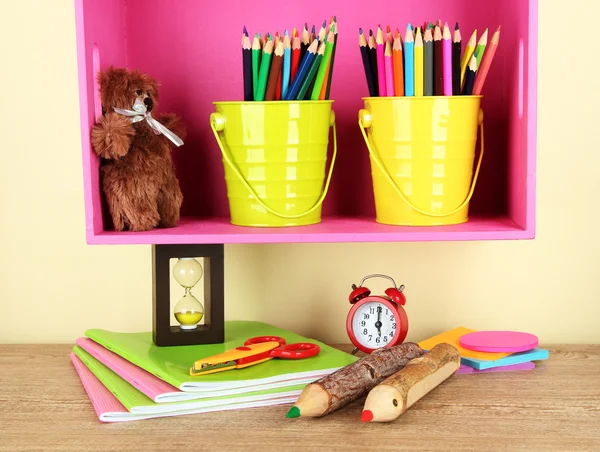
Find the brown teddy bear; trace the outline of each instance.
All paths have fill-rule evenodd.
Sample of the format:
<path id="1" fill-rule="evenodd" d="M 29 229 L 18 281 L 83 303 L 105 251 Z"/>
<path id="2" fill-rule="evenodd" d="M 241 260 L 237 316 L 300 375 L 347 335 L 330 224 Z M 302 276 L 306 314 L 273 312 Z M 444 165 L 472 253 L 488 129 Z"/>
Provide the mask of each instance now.
<path id="1" fill-rule="evenodd" d="M 157 227 L 172 227 L 177 225 L 180 217 L 180 209 L 183 199 L 171 155 L 172 145 L 182 145 L 186 131 L 178 116 L 170 113 L 161 115 L 155 120 L 150 113 L 156 110 L 158 97 L 158 84 L 152 77 L 137 70 L 130 70 L 111 67 L 98 74 L 103 115 L 91 131 L 91 142 L 95 151 L 101 158 L 101 173 L 102 185 L 115 230 L 145 231 Z"/>

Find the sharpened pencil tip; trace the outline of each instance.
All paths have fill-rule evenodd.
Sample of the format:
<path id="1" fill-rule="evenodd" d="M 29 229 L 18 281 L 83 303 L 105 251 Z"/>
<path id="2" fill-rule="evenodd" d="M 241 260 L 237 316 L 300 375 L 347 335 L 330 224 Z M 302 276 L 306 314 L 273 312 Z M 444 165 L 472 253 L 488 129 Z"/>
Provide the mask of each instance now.
<path id="1" fill-rule="evenodd" d="M 455 27 L 455 30 L 458 30 L 459 29 L 459 25 L 457 21 Z"/>
<path id="2" fill-rule="evenodd" d="M 362 28 L 359 28 L 359 34 L 363 34 L 363 32 Z"/>
<path id="3" fill-rule="evenodd" d="M 295 418 L 300 417 L 300 415 L 301 413 L 299 408 L 295 406 L 293 406 L 288 412 L 286 415 L 286 418 Z"/>

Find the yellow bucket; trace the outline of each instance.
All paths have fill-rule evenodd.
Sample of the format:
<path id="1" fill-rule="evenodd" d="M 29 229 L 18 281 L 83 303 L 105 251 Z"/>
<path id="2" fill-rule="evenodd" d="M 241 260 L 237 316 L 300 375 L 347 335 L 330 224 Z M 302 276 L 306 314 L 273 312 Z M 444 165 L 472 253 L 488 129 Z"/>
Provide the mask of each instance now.
<path id="1" fill-rule="evenodd" d="M 210 114 L 210 121 L 213 132 L 222 153 L 231 221 L 233 225 L 256 227 L 282 227 L 315 224 L 321 222 L 321 206 L 327 194 L 337 152 L 335 121 L 331 100 L 315 101 L 214 102 L 216 111 Z M 329 171 L 325 180 L 330 127 L 333 127 L 333 153 Z"/>
<path id="2" fill-rule="evenodd" d="M 410 226 L 427 226 L 460 224 L 468 221 L 468 207 L 475 188 L 484 151 L 483 113 L 480 108 L 481 96 L 425 96 L 421 97 L 374 97 L 364 98 L 364 108 L 359 113 L 359 124 L 370 155 L 377 223 Z M 473 171 L 478 125 L 480 126 L 481 149 L 474 176 Z"/>

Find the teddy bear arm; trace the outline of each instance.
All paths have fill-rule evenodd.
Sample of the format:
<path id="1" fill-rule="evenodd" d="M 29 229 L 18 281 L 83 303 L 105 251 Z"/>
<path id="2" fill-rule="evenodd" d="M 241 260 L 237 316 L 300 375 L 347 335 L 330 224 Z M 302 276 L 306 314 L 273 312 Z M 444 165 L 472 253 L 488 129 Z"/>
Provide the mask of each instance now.
<path id="1" fill-rule="evenodd" d="M 127 117 L 113 113 L 109 113 L 102 117 L 92 129 L 91 136 L 91 142 L 95 151 L 101 158 L 110 159 L 117 159 L 127 154 L 131 145 L 132 140 L 135 134 L 131 121 Z"/>

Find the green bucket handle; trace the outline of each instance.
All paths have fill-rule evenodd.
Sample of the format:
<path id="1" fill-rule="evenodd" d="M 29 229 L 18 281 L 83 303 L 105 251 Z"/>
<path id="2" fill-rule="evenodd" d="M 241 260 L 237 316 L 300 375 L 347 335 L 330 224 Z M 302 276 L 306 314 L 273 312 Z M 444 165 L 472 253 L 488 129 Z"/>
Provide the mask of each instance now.
<path id="1" fill-rule="evenodd" d="M 370 155 L 376 163 L 379 168 L 391 184 L 403 201 L 416 211 L 424 215 L 434 217 L 444 217 L 452 215 L 463 209 L 470 201 L 473 195 L 481 164 L 484 151 L 484 139 L 483 112 L 480 108 L 478 120 L 480 130 L 481 148 L 479 159 L 469 193 L 466 198 L 458 207 L 447 213 L 434 213 L 425 211 L 414 205 L 406 196 L 403 192 L 396 184 L 373 150 L 369 139 L 364 129 L 371 127 L 372 118 L 370 112 L 364 108 L 359 111 L 359 118 L 358 122 Z"/>
<path id="2" fill-rule="evenodd" d="M 327 194 L 337 154 L 337 145 L 335 119 L 335 114 L 331 109 L 329 125 L 333 128 L 333 152 L 331 164 L 325 185 L 320 197 L 314 205 L 306 211 L 302 213 L 294 215 L 287 215 L 276 211 L 264 203 L 234 163 L 221 139 L 218 132 L 224 130 L 225 126 L 225 117 L 222 113 L 216 112 L 211 113 L 210 118 L 211 127 L 224 158 L 227 163 L 244 185 L 254 197 L 259 204 L 267 211 L 281 218 L 290 219 L 294 219 L 302 217 L 309 214 L 321 206 Z"/>

